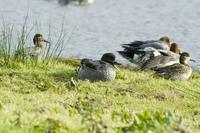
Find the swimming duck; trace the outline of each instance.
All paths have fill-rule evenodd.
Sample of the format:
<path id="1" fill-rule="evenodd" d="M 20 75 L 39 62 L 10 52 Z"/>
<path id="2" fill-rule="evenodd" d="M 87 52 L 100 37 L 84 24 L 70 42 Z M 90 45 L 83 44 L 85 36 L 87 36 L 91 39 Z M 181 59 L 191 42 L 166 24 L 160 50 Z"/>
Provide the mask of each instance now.
<path id="1" fill-rule="evenodd" d="M 109 81 L 114 80 L 116 75 L 115 68 L 117 67 L 114 65 L 119 63 L 115 62 L 115 58 L 116 58 L 114 54 L 112 53 L 106 53 L 102 56 L 101 60 L 83 59 L 81 61 L 80 66 L 77 71 L 78 77 L 78 79 L 84 80 L 87 79 L 91 81 L 98 81 L 100 80 L 105 81 Z"/>
<path id="2" fill-rule="evenodd" d="M 35 46 L 26 48 L 25 48 L 24 52 L 25 50 L 25 55 L 27 58 L 41 60 L 44 55 L 44 51 L 43 42 L 48 43 L 49 43 L 48 41 L 43 38 L 42 34 L 35 34 L 34 39 L 33 37 L 33 42 Z"/>
<path id="3" fill-rule="evenodd" d="M 188 61 L 190 60 L 190 56 L 189 53 L 185 52 L 184 52 L 180 54 L 180 63 L 178 63 L 168 66 L 161 68 L 159 68 L 155 70 L 157 75 L 162 76 L 167 79 L 176 80 L 185 80 L 189 78 L 191 76 L 192 72 L 192 68 L 188 65 Z"/>

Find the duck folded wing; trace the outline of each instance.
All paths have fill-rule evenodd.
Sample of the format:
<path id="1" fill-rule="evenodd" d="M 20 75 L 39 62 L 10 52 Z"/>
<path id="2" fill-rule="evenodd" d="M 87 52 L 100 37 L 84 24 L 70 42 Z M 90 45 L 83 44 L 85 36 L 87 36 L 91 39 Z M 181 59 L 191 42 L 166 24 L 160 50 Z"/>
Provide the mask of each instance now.
<path id="1" fill-rule="evenodd" d="M 143 49 L 149 47 L 151 47 L 157 49 L 165 50 L 169 50 L 169 46 L 158 40 L 152 40 L 148 41 L 135 41 L 128 44 L 123 44 L 120 46 L 125 47 L 131 47 L 133 49 Z"/>
<path id="2" fill-rule="evenodd" d="M 157 40 L 152 40 L 144 41 L 140 41 L 136 40 L 136 41 L 126 44 L 122 44 L 122 46 L 126 46 L 135 47 L 140 47 L 141 45 L 150 44 L 148 43 L 160 42 Z"/>
<path id="3" fill-rule="evenodd" d="M 81 65 L 84 66 L 85 66 L 92 69 L 96 70 L 97 68 L 97 64 L 95 63 L 96 62 L 91 59 L 82 59 L 81 61 Z"/>
<path id="4" fill-rule="evenodd" d="M 86 67 L 97 71 L 104 70 L 105 67 L 106 69 L 106 65 L 111 65 L 103 61 L 99 60 L 86 59 L 82 59 L 81 61 L 81 65 L 83 66 L 87 66 Z"/>
<path id="5" fill-rule="evenodd" d="M 152 56 L 147 60 L 145 61 L 141 67 L 142 70 L 147 69 L 151 69 L 157 67 L 161 62 L 162 58 L 161 54 L 160 56 Z"/>
<path id="6" fill-rule="evenodd" d="M 168 66 L 161 68 L 155 69 L 156 73 L 159 75 L 173 75 L 179 73 L 184 73 L 185 71 L 185 66 L 178 63 L 175 64 L 170 66 Z"/>
<path id="7" fill-rule="evenodd" d="M 121 46 L 125 46 L 134 47 L 138 47 L 146 43 L 144 42 L 146 41 L 136 41 L 126 44 L 121 44 Z"/>

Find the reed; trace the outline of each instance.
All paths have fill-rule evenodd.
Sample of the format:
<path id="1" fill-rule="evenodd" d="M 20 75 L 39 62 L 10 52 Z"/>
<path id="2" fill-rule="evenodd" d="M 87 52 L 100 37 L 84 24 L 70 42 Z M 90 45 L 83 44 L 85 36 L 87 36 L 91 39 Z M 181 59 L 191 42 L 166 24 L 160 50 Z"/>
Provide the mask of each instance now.
<path id="1" fill-rule="evenodd" d="M 45 52 L 46 50 L 44 57 L 45 55 L 45 59 L 42 61 L 47 64 L 53 59 L 56 59 L 57 60 L 61 55 L 65 47 L 65 38 L 67 38 L 67 33 L 65 29 L 65 19 L 63 16 L 62 22 L 58 36 L 58 37 L 53 45 L 51 44 L 53 43 L 50 43 L 50 44 L 45 47 Z M 48 39 L 50 42 L 52 41 L 52 37 L 50 36 L 52 36 L 51 25 L 49 25 L 49 30 Z"/>
<path id="2" fill-rule="evenodd" d="M 2 60 L 3 58 L 4 63 L 7 65 L 9 65 L 11 58 L 11 48 L 12 40 L 13 30 L 13 26 L 11 26 L 5 23 L 4 19 L 3 18 L 2 28 L 3 26 L 0 36 L 0 56 Z"/>
<path id="3" fill-rule="evenodd" d="M 25 49 L 31 46 L 27 44 L 29 44 L 31 38 L 31 41 L 34 34 L 33 32 L 37 27 L 37 25 L 33 24 L 32 26 L 28 26 L 28 16 L 27 14 L 21 27 L 20 31 L 16 31 L 18 30 L 14 28 L 14 25 L 9 24 L 4 21 L 4 19 L 2 19 L 2 24 L 0 30 L 0 55 L 1 65 L 3 65 L 9 67 L 16 63 L 14 62 L 19 62 L 25 64 L 37 64 L 38 60 L 31 60 L 27 58 Z M 50 43 L 49 45 L 45 45 L 44 49 L 44 53 L 42 63 L 47 64 L 53 59 L 57 59 L 61 56 L 63 51 L 65 47 L 65 38 L 67 38 L 67 33 L 65 29 L 65 24 L 64 17 L 63 19 L 59 34 L 57 39 L 54 38 L 54 40 L 51 38 L 53 38 L 51 32 L 52 30 L 50 24 L 49 25 L 48 36 L 48 40 L 51 42 L 55 42 L 54 44 Z"/>

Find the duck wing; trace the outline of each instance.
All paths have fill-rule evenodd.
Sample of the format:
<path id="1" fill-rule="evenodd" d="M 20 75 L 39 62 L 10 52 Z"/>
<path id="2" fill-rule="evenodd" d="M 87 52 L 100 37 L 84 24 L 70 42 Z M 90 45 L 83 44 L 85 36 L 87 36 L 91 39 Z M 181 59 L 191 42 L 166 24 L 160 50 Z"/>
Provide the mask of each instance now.
<path id="1" fill-rule="evenodd" d="M 147 69 L 151 69 L 156 67 L 161 63 L 162 55 L 158 55 L 160 56 L 150 56 L 150 57 L 147 61 L 146 59 L 146 63 L 145 61 L 141 67 L 142 70 Z"/>
<path id="2" fill-rule="evenodd" d="M 111 65 L 109 63 L 99 60 L 86 59 L 82 59 L 81 62 L 81 66 L 86 66 L 88 68 L 98 71 L 104 71 L 102 70 L 106 69 L 107 65 Z"/>
<path id="3" fill-rule="evenodd" d="M 184 65 L 177 63 L 175 64 L 161 68 L 155 69 L 156 73 L 159 75 L 167 75 L 171 76 L 179 73 L 184 73 L 186 69 L 185 65 Z"/>
<path id="4" fill-rule="evenodd" d="M 135 54 L 138 49 L 142 50 L 141 49 L 143 50 L 147 48 L 152 48 L 158 50 L 160 50 L 163 54 L 167 54 L 166 53 L 165 51 L 169 51 L 169 46 L 166 44 L 160 41 L 159 41 L 153 40 L 155 41 L 149 41 L 143 42 L 145 41 L 139 41 L 128 44 L 124 44 L 120 45 L 125 49 L 123 50 L 132 51 L 133 51 Z"/>
<path id="5" fill-rule="evenodd" d="M 91 59 L 89 59 L 85 58 L 81 60 L 81 66 L 85 66 L 92 69 L 96 70 L 97 69 L 97 65 L 96 65 L 95 61 L 94 61 Z"/>
<path id="6" fill-rule="evenodd" d="M 137 40 L 130 43 L 126 44 L 120 44 L 123 46 L 138 47 L 145 44 L 153 43 L 159 41 L 157 40 L 153 40 L 143 41 L 139 41 Z"/>

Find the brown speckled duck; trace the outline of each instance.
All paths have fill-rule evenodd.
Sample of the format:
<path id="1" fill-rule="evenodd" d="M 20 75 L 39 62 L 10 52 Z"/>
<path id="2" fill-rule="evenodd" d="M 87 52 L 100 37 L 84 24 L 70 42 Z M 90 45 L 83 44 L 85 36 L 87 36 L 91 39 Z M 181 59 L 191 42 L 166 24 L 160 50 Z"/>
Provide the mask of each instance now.
<path id="1" fill-rule="evenodd" d="M 188 65 L 188 61 L 190 60 L 190 56 L 189 53 L 185 52 L 184 52 L 180 54 L 180 63 L 178 63 L 168 66 L 161 68 L 159 68 L 155 70 L 157 75 L 163 76 L 164 78 L 174 80 L 185 80 L 189 78 L 191 76 L 192 72 L 192 68 Z"/>

